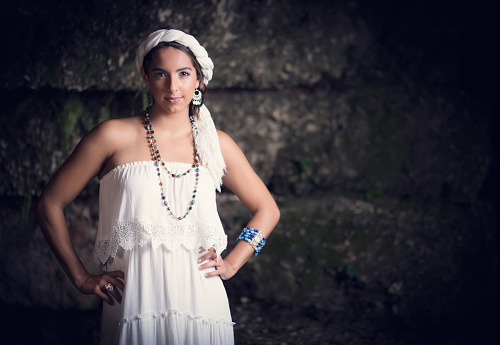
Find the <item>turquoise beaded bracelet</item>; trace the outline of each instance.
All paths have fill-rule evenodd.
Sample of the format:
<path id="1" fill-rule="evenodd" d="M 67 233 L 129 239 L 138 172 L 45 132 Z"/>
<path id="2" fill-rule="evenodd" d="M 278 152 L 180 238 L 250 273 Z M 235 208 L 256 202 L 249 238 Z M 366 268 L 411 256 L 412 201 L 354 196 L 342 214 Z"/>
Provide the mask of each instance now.
<path id="1" fill-rule="evenodd" d="M 266 240 L 264 237 L 263 233 L 256 229 L 252 228 L 244 228 L 243 230 L 237 239 L 236 243 L 240 240 L 244 240 L 248 242 L 253 247 L 254 251 L 254 256 L 258 255 L 261 250 L 264 246 L 266 242 Z"/>

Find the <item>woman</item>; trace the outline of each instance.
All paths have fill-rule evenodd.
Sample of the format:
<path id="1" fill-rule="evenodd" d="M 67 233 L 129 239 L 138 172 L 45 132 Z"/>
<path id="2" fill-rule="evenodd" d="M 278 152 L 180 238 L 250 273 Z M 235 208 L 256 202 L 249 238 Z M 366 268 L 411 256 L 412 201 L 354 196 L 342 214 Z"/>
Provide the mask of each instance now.
<path id="1" fill-rule="evenodd" d="M 257 255 L 280 218 L 276 203 L 235 142 L 225 133 L 216 131 L 208 110 L 203 103 L 203 95 L 212 76 L 213 64 L 206 51 L 193 37 L 175 29 L 154 31 L 139 47 L 136 58 L 137 67 L 153 99 L 153 104 L 140 115 L 104 122 L 87 134 L 45 188 L 35 208 L 38 220 L 49 245 L 75 287 L 84 294 L 95 294 L 104 299 L 101 344 L 234 344 L 232 324 L 223 280 L 231 278 L 252 255 Z M 96 243 L 96 261 L 102 265 L 104 273 L 96 276 L 88 274 L 73 248 L 62 211 L 95 175 L 100 179 L 99 227 Z M 223 258 L 219 255 L 226 247 L 227 240 L 216 209 L 215 194 L 222 182 L 239 198 L 253 215 L 234 249 Z"/>

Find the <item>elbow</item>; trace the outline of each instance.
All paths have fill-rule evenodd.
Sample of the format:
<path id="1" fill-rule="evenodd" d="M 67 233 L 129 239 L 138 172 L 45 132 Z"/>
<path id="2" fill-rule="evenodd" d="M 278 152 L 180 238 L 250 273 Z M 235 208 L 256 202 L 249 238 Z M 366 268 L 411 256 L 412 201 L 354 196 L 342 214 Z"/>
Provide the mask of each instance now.
<path id="1" fill-rule="evenodd" d="M 44 228 L 44 224 L 48 222 L 49 216 L 52 210 L 53 210 L 52 205 L 49 199 L 42 194 L 35 203 L 33 207 L 33 211 L 39 225 L 40 225 L 43 231 Z"/>
<path id="2" fill-rule="evenodd" d="M 276 206 L 274 211 L 274 215 L 276 223 L 278 223 L 280 219 L 281 215 L 280 211 L 277 205 Z"/>
<path id="3" fill-rule="evenodd" d="M 270 208 L 270 213 L 272 220 L 274 224 L 275 227 L 278 222 L 279 222 L 281 214 L 280 215 L 280 211 L 275 201 L 273 207 Z"/>

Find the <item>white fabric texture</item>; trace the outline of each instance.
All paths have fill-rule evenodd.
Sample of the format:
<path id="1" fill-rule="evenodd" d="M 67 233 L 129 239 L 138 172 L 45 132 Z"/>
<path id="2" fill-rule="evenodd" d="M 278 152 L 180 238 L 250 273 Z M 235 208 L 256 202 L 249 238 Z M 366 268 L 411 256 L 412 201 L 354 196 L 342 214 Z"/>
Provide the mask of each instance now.
<path id="1" fill-rule="evenodd" d="M 199 109 L 199 113 L 195 121 L 195 123 L 199 130 L 199 132 L 195 139 L 200 160 L 209 171 L 213 179 L 215 186 L 219 191 L 222 184 L 222 180 L 226 167 L 221 151 L 214 123 L 208 108 L 203 104 Z M 161 29 L 150 34 L 138 47 L 135 60 L 137 70 L 140 73 L 145 55 L 152 49 L 161 42 L 177 42 L 187 47 L 192 51 L 201 67 L 203 76 L 203 81 L 206 86 L 212 78 L 214 65 L 206 50 L 194 37 L 179 30 L 173 29 Z"/>
<path id="2" fill-rule="evenodd" d="M 207 85 L 212 78 L 214 65 L 212 60 L 210 59 L 206 50 L 194 37 L 179 30 L 173 29 L 160 29 L 150 34 L 139 46 L 136 53 L 136 57 L 135 61 L 138 72 L 141 70 L 144 57 L 148 52 L 161 42 L 177 42 L 189 48 L 194 54 L 201 66 L 204 79 L 203 82 Z"/>
<path id="3" fill-rule="evenodd" d="M 125 286 L 122 303 L 111 306 L 104 304 L 102 321 L 101 344 L 163 344 L 234 344 L 233 327 L 226 293 L 220 277 L 205 278 L 203 274 L 214 268 L 203 271 L 198 270 L 199 247 L 214 247 L 219 253 L 226 248 L 227 240 L 216 208 L 215 191 L 208 170 L 201 165 L 196 202 L 187 218 L 182 220 L 174 219 L 167 211 L 161 200 L 156 168 L 152 160 L 119 165 L 100 180 L 99 225 L 94 257 L 107 271 L 122 270 L 125 274 Z M 193 170 L 181 179 L 162 176 L 166 197 L 174 214 L 184 214 L 191 200 L 195 174 Z M 186 163 L 166 163 L 172 173 L 183 173 L 192 166 Z"/>
<path id="4" fill-rule="evenodd" d="M 198 154 L 201 161 L 211 174 L 215 188 L 216 188 L 219 192 L 222 184 L 222 178 L 226 169 L 226 167 L 219 144 L 217 132 L 208 108 L 203 103 L 199 110 L 198 119 L 194 120 L 198 130 L 198 134 L 195 138 Z"/>

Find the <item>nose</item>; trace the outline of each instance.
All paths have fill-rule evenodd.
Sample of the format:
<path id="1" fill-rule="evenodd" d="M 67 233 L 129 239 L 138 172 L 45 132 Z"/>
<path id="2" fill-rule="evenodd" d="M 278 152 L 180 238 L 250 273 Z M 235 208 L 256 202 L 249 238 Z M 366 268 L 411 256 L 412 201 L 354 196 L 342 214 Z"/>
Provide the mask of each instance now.
<path id="1" fill-rule="evenodd" d="M 177 91 L 178 89 L 178 82 L 175 76 L 169 76 L 171 77 L 167 78 L 167 86 L 171 92 Z"/>

